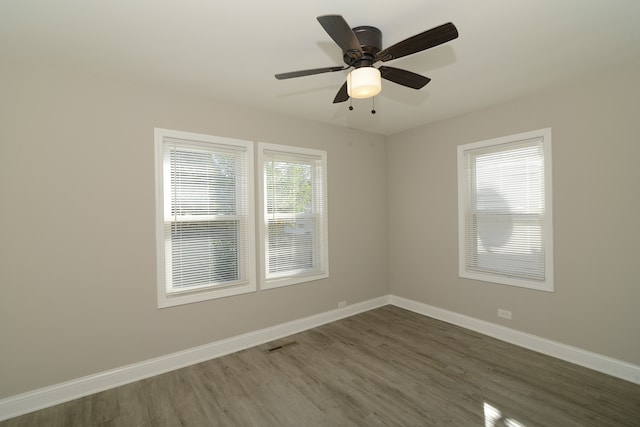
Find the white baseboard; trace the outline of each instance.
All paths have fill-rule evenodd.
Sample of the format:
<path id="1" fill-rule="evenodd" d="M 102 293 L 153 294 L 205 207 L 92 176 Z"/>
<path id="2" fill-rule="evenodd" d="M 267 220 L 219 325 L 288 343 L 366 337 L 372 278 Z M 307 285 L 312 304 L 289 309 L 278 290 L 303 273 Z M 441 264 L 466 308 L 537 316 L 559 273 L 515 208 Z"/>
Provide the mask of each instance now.
<path id="1" fill-rule="evenodd" d="M 460 314 L 397 296 L 389 295 L 390 304 L 433 318 L 471 330 L 550 356 L 631 382 L 640 384 L 640 366 L 635 365 L 595 353 L 523 332 Z"/>
<path id="2" fill-rule="evenodd" d="M 385 296 L 304 318 L 219 341 L 137 363 L 35 390 L 0 400 L 0 421 L 19 416 L 31 412 L 129 383 L 222 356 L 284 337 L 363 312 L 389 304 L 389 297 Z"/>
<path id="3" fill-rule="evenodd" d="M 456 325 L 526 348 L 638 384 L 640 384 L 640 367 L 611 358 L 498 325 L 408 299 L 391 295 L 377 298 L 260 330 L 122 367 L 32 391 L 0 400 L 0 421 L 4 420 L 149 377 L 222 356 L 310 329 L 328 323 L 389 304 Z"/>

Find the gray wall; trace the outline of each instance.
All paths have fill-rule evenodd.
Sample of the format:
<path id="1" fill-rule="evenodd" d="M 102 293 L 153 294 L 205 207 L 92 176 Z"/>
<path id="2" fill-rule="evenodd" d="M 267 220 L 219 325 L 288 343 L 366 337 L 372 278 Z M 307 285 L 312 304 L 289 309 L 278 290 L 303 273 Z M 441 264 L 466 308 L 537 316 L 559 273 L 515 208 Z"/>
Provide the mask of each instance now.
<path id="1" fill-rule="evenodd" d="M 2 229 L 0 247 L 0 398 L 107 370 L 337 308 L 338 301 L 359 302 L 387 294 L 386 144 L 382 136 L 277 116 L 96 75 L 50 68 L 42 64 L 22 64 L 2 59 L 0 63 L 0 222 Z M 252 140 L 328 150 L 330 278 L 304 284 L 159 310 L 156 305 L 153 127 L 159 127 Z"/>
<path id="2" fill-rule="evenodd" d="M 529 97 L 395 135 L 388 140 L 388 184 L 390 256 L 390 293 L 557 341 L 635 364 L 640 364 L 640 309 L 640 275 L 638 271 L 640 230 L 640 63 L 633 63 Z M 549 293 L 458 278 L 456 146 L 462 144 L 538 129 L 552 127 L 555 276 L 555 293 Z M 514 318 L 509 322 L 497 317 L 497 308 L 511 309 Z"/>
<path id="3" fill-rule="evenodd" d="M 640 136 L 640 62 L 610 71 L 596 79 L 577 82 L 517 101 L 384 138 L 377 135 L 278 116 L 97 75 L 2 60 L 0 64 L 0 220 L 0 398 L 107 370 L 336 308 L 338 301 L 359 302 L 391 293 L 640 365 L 638 252 L 640 199 Z M 329 169 L 330 279 L 160 310 L 156 308 L 154 212 L 153 127 L 159 127 L 328 150 Z M 461 279 L 457 275 L 457 224 L 456 145 L 549 126 L 553 128 L 553 149 L 556 293 L 547 293 Z M 496 318 L 497 307 L 513 311 L 511 322 Z"/>

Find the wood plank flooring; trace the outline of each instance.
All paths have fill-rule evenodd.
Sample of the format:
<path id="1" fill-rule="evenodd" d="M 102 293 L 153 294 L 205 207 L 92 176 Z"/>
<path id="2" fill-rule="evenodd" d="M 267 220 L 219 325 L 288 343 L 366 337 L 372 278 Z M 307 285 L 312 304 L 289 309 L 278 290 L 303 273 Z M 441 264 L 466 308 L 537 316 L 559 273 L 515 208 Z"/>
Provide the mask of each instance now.
<path id="1" fill-rule="evenodd" d="M 392 306 L 386 306 L 263 345 L 32 413 L 0 423 L 2 427 L 27 426 L 418 426 L 563 426 L 640 426 L 640 386 L 496 340 L 492 338 Z"/>

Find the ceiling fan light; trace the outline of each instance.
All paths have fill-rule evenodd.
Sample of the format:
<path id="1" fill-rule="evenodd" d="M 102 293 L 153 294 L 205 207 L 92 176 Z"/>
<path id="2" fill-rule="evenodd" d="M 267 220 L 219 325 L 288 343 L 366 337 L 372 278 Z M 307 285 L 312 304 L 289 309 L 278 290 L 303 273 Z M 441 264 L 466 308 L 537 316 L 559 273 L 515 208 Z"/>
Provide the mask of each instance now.
<path id="1" fill-rule="evenodd" d="M 350 72 L 347 77 L 347 92 L 351 98 L 368 98 L 377 95 L 381 90 L 381 79 L 380 72 L 377 68 L 371 67 L 361 67 Z"/>

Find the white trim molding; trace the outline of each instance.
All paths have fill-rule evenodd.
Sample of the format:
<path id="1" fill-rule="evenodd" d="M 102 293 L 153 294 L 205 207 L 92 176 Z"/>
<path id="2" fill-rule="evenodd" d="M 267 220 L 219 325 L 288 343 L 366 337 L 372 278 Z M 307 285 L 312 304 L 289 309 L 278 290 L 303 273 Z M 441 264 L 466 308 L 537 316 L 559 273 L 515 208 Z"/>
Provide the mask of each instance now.
<path id="1" fill-rule="evenodd" d="M 443 309 L 397 296 L 389 295 L 389 303 L 398 307 L 461 327 L 522 347 L 609 375 L 638 384 L 640 384 L 640 366 L 571 346 L 534 335 Z"/>
<path id="2" fill-rule="evenodd" d="M 163 356 L 28 392 L 0 400 L 0 421 L 4 420 L 146 378 L 205 361 L 278 339 L 338 320 L 390 304 L 404 309 L 474 331 L 578 365 L 640 385 L 640 366 L 635 365 L 502 326 L 405 298 L 392 295 L 387 295 L 337 309 L 211 343 Z"/>
<path id="3" fill-rule="evenodd" d="M 150 377 L 215 358 L 278 339 L 389 304 L 388 295 L 337 309 L 222 340 L 133 364 L 46 387 L 0 400 L 0 421 L 19 416 L 31 412 Z"/>

